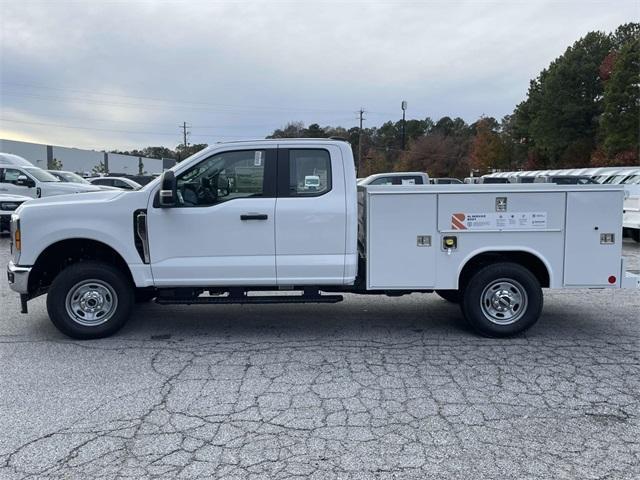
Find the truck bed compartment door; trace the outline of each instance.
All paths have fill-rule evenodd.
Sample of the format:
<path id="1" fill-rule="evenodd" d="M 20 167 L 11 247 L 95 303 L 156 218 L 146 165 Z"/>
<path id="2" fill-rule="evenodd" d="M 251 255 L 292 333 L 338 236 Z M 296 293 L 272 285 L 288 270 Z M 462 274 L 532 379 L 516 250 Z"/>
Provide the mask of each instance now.
<path id="1" fill-rule="evenodd" d="M 437 206 L 437 195 L 407 194 L 370 194 L 367 211 L 368 219 L 367 243 L 368 289 L 418 289 L 434 287 L 436 278 L 436 254 L 439 250 L 439 241 L 436 218 Z"/>
<path id="2" fill-rule="evenodd" d="M 609 276 L 619 276 L 620 266 L 622 234 L 621 230 L 622 192 L 618 195 L 614 192 L 567 192 L 567 209 L 564 272 L 564 284 L 568 286 L 616 286 L 609 283 Z M 613 234 L 613 243 L 609 243 L 610 238 L 602 235 Z"/>

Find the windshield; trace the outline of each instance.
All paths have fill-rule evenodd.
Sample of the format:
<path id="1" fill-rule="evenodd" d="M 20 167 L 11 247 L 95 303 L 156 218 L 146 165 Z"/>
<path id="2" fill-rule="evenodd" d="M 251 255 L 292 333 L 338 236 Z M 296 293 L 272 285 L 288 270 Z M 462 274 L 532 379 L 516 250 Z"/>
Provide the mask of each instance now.
<path id="1" fill-rule="evenodd" d="M 79 175 L 73 172 L 59 171 L 58 174 L 64 178 L 67 182 L 78 183 L 87 184 L 91 184 L 88 181 Z"/>
<path id="2" fill-rule="evenodd" d="M 618 174 L 620 175 L 615 175 L 611 177 L 604 181 L 604 184 L 619 184 L 625 177 L 626 179 L 627 174 Z"/>
<path id="3" fill-rule="evenodd" d="M 25 167 L 24 170 L 26 171 L 36 179 L 42 182 L 59 182 L 60 180 L 51 174 L 39 168 L 35 167 Z"/>
<path id="4" fill-rule="evenodd" d="M 626 179 L 623 183 L 626 184 L 636 184 L 640 183 L 640 174 L 635 174 L 637 175 L 632 175 Z"/>

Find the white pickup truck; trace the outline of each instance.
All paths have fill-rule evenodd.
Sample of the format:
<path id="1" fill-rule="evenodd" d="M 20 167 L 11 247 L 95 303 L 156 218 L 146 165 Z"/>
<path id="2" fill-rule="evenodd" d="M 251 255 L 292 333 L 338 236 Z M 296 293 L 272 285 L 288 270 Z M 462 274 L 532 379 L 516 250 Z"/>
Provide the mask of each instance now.
<path id="1" fill-rule="evenodd" d="M 47 307 L 51 320 L 63 333 L 76 338 L 99 338 L 115 333 L 126 321 L 135 301 L 154 298 L 158 304 L 298 303 L 331 303 L 341 301 L 343 293 L 400 295 L 415 292 L 436 292 L 448 300 L 460 303 L 465 319 L 481 334 L 498 337 L 518 334 L 538 320 L 543 306 L 542 288 L 638 288 L 639 276 L 626 272 L 621 254 L 623 189 L 617 186 L 559 186 L 550 184 L 357 186 L 351 147 L 344 141 L 311 139 L 280 139 L 220 144 L 207 148 L 165 172 L 161 178 L 132 193 L 110 191 L 36 199 L 20 207 L 12 218 L 12 259 L 7 268 L 10 287 L 20 294 L 24 314 L 28 300 L 48 292 Z"/>

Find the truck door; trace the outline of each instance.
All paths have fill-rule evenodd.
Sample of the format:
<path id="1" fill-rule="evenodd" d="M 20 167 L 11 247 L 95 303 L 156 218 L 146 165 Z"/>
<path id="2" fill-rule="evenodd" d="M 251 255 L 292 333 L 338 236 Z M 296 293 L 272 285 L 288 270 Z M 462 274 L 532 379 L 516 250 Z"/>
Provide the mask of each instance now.
<path id="1" fill-rule="evenodd" d="M 6 193 L 15 195 L 19 195 L 37 198 L 37 190 L 35 187 L 35 181 L 28 175 L 21 170 L 14 168 L 4 168 L 0 170 L 0 193 Z M 29 184 L 20 184 L 19 178 L 23 178 L 26 177 L 26 182 Z"/>
<path id="2" fill-rule="evenodd" d="M 346 204 L 344 173 L 341 151 L 335 146 L 324 146 L 320 148 L 302 146 L 298 148 L 278 149 L 278 196 L 276 206 L 276 258 L 278 285 L 343 284 L 345 264 Z"/>
<path id="3" fill-rule="evenodd" d="M 275 234 L 276 150 L 250 149 L 219 152 L 176 174 L 178 199 L 178 205 L 172 209 L 153 206 L 155 194 L 151 198 L 148 210 L 148 232 L 150 260 L 155 286 L 199 286 L 272 285 L 276 284 L 275 253 Z"/>

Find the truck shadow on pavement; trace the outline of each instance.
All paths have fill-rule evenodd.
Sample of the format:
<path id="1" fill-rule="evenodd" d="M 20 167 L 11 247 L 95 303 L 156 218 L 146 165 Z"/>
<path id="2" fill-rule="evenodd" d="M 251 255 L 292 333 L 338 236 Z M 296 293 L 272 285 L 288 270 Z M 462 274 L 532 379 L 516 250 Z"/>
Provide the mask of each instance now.
<path id="1" fill-rule="evenodd" d="M 129 322 L 116 336 L 122 337 L 151 338 L 159 340 L 165 338 L 188 338 L 194 336 L 207 336 L 227 338 L 266 336 L 294 340 L 316 338 L 379 339 L 405 337 L 414 338 L 419 335 L 437 338 L 463 339 L 471 337 L 487 341 L 507 343 L 523 338 L 558 339 L 611 339 L 618 335 L 629 335 L 629 323 L 633 323 L 630 330 L 638 333 L 637 323 L 640 319 L 638 300 L 631 292 L 622 295 L 604 291 L 578 291 L 570 296 L 547 293 L 547 301 L 540 321 L 524 334 L 510 339 L 489 339 L 478 336 L 467 324 L 458 306 L 441 299 L 434 294 L 414 294 L 399 298 L 346 296 L 343 303 L 332 305 L 218 305 L 160 306 L 153 303 L 137 305 Z"/>

